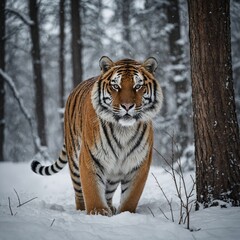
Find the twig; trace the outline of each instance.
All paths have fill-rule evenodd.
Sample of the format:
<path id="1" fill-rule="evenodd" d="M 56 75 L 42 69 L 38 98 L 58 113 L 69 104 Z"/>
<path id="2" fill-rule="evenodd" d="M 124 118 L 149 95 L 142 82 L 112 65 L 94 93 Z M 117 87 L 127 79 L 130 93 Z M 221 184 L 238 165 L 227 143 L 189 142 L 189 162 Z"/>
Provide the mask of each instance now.
<path id="1" fill-rule="evenodd" d="M 52 227 L 55 221 L 55 220 L 54 218 L 50 226 L 51 227 Z"/>
<path id="2" fill-rule="evenodd" d="M 14 191 L 17 196 L 18 201 L 19 205 L 21 204 L 19 195 L 18 194 L 16 190 L 14 188 Z"/>
<path id="3" fill-rule="evenodd" d="M 158 181 L 156 177 L 153 173 L 151 173 L 152 175 L 155 179 L 157 184 L 164 196 L 167 201 L 167 202 L 169 206 L 170 212 L 171 212 L 172 222 L 174 222 L 174 218 L 173 213 L 172 205 L 165 193 Z"/>
<path id="4" fill-rule="evenodd" d="M 164 170 L 171 175 L 175 186 L 176 192 L 178 194 L 176 194 L 180 201 L 180 213 L 179 224 L 183 223 L 183 224 L 187 223 L 187 229 L 191 230 L 190 229 L 190 213 L 192 209 L 193 204 L 192 203 L 196 200 L 190 200 L 190 198 L 194 195 L 193 192 L 195 188 L 196 183 L 192 176 L 190 175 L 191 178 L 193 183 L 192 187 L 188 193 L 186 182 L 184 176 L 181 160 L 180 156 L 176 161 L 177 166 L 178 170 L 177 171 L 174 167 L 175 157 L 174 146 L 179 152 L 178 146 L 174 139 L 174 132 L 172 136 L 168 133 L 167 133 L 172 139 L 172 144 L 171 146 L 172 150 L 172 154 L 169 161 L 160 153 L 154 148 L 154 149 L 161 157 L 165 162 L 170 169 L 171 170 Z M 170 207 L 171 205 L 169 199 L 167 199 L 165 194 L 159 183 L 157 182 L 167 201 L 169 205 Z M 156 177 L 152 174 L 154 177 L 156 181 L 157 181 Z M 177 178 L 179 177 L 179 183 L 177 179 Z"/>
<path id="5" fill-rule="evenodd" d="M 169 219 L 160 207 L 159 208 L 159 209 L 167 220 L 169 220 Z"/>
<path id="6" fill-rule="evenodd" d="M 20 207 L 38 198 L 36 197 L 33 198 L 17 206 L 18 207 Z"/>
<path id="7" fill-rule="evenodd" d="M 21 202 L 19 195 L 15 189 L 14 188 L 14 192 L 16 193 L 18 199 L 18 203 L 19 203 L 17 207 L 20 207 L 38 198 L 36 197 L 35 197 L 22 203 Z"/>
<path id="8" fill-rule="evenodd" d="M 19 13 L 19 10 L 17 10 L 9 8 L 5 8 L 5 10 L 7 13 L 11 13 L 13 14 L 23 21 L 25 24 L 30 25 L 28 26 L 34 25 L 34 22 L 26 16 L 21 13 Z"/>
<path id="9" fill-rule="evenodd" d="M 8 197 L 8 200 L 10 212 L 12 216 L 14 215 L 12 211 L 11 204 L 10 197 Z"/>
<path id="10" fill-rule="evenodd" d="M 155 216 L 150 207 L 147 207 L 151 213 L 154 218 Z"/>

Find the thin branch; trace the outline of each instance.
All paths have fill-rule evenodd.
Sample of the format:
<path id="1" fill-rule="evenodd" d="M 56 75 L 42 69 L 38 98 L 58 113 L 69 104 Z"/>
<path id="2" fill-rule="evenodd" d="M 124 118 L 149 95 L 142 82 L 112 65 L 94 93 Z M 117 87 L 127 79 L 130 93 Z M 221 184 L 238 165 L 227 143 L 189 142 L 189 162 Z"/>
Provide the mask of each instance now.
<path id="1" fill-rule="evenodd" d="M 38 198 L 36 197 L 35 197 L 22 203 L 21 202 L 19 195 L 15 189 L 14 190 L 16 194 L 18 199 L 18 203 L 19 203 L 17 207 L 20 207 Z"/>
<path id="2" fill-rule="evenodd" d="M 151 213 L 154 218 L 155 216 L 150 207 L 147 207 Z"/>
<path id="3" fill-rule="evenodd" d="M 26 16 L 20 13 L 19 10 L 15 10 L 10 8 L 5 8 L 5 10 L 7 13 L 11 13 L 15 15 L 20 19 L 26 24 L 30 26 L 35 24 L 34 23 L 34 22 Z"/>
<path id="4" fill-rule="evenodd" d="M 171 212 L 172 222 L 174 222 L 174 218 L 173 213 L 172 205 L 165 193 L 158 181 L 156 177 L 153 173 L 151 173 L 153 177 L 154 177 L 157 184 L 164 196 L 167 201 L 167 202 L 169 206 L 170 212 Z"/>
<path id="5" fill-rule="evenodd" d="M 14 188 L 14 191 L 17 196 L 18 202 L 20 206 L 21 203 L 20 198 L 16 190 Z"/>
<path id="6" fill-rule="evenodd" d="M 24 104 L 22 99 L 20 96 L 19 92 L 18 92 L 14 83 L 14 82 L 10 76 L 0 69 L 0 74 L 8 85 L 12 91 L 15 99 L 16 99 L 21 111 L 25 117 L 30 127 L 33 140 L 35 147 L 36 148 L 38 152 L 40 152 L 42 156 L 46 159 L 48 159 L 49 158 L 46 152 L 41 145 L 39 138 L 35 132 L 34 129 L 33 119 L 32 118 Z"/>
<path id="7" fill-rule="evenodd" d="M 159 209 L 167 220 L 169 220 L 169 219 L 161 208 L 159 206 Z"/>
<path id="8" fill-rule="evenodd" d="M 10 197 L 8 197 L 8 200 L 10 212 L 13 217 L 12 207 L 11 209 L 11 204 Z"/>
<path id="9" fill-rule="evenodd" d="M 171 175 L 175 186 L 176 192 L 178 194 L 176 194 L 180 201 L 180 213 L 179 224 L 184 223 L 184 225 L 187 221 L 187 229 L 191 230 L 190 229 L 190 214 L 192 207 L 192 203 L 196 200 L 190 200 L 190 198 L 194 195 L 193 192 L 194 191 L 196 182 L 195 181 L 191 175 L 190 176 L 193 183 L 192 187 L 191 187 L 190 191 L 188 191 L 186 182 L 184 176 L 182 165 L 180 156 L 175 162 L 175 153 L 174 148 L 178 150 L 179 152 L 178 146 L 174 139 L 174 132 L 172 136 L 168 133 L 167 132 L 168 136 L 172 138 L 171 153 L 172 153 L 170 159 L 172 161 L 169 161 L 160 153 L 154 148 L 154 149 L 161 157 L 165 162 L 170 169 L 171 170 L 164 170 Z M 158 184 L 165 197 L 169 205 L 172 205 L 166 197 L 159 183 Z M 156 182 L 157 181 L 156 177 L 152 174 L 155 178 Z M 177 177 L 179 177 L 179 183 L 177 178 Z M 176 166 L 178 170 L 175 169 Z"/>
<path id="10" fill-rule="evenodd" d="M 20 207 L 38 198 L 36 197 L 33 198 L 27 201 L 22 203 L 23 204 L 21 204 L 16 207 Z"/>
<path id="11" fill-rule="evenodd" d="M 50 226 L 51 227 L 52 227 L 55 221 L 55 220 L 54 218 Z"/>

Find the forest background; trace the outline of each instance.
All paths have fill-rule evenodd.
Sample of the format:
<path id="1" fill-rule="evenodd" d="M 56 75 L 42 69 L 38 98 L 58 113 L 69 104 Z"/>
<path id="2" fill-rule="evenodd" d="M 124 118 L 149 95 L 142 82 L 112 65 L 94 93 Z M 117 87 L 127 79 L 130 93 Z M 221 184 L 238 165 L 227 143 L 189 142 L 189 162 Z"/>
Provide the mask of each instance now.
<path id="1" fill-rule="evenodd" d="M 74 72 L 72 61 L 72 54 L 74 47 L 72 43 L 74 25 L 80 29 L 80 37 L 77 41 L 80 52 L 81 75 L 78 81 L 85 80 L 100 73 L 98 62 L 102 55 L 108 55 L 113 61 L 124 58 L 132 58 L 143 62 L 147 57 L 152 56 L 158 60 L 159 65 L 156 76 L 164 91 L 164 106 L 160 114 L 155 120 L 155 148 L 164 156 L 171 152 L 173 134 L 178 145 L 177 149 L 179 156 L 183 156 L 186 161 L 184 167 L 192 171 L 194 156 L 194 141 L 192 121 L 191 89 L 187 2 L 183 0 L 173 0 L 169 1 L 159 0 L 112 1 L 108 0 L 79 1 L 79 22 L 72 22 L 71 4 L 77 1 L 48 1 L 43 0 L 37 1 L 38 11 L 39 40 L 40 45 L 43 87 L 43 96 L 45 118 L 46 148 L 51 158 L 56 158 L 63 143 L 63 110 L 63 104 L 76 83 L 73 79 Z M 32 44 L 30 28 L 32 24 L 29 15 L 28 1 L 6 0 L 6 6 L 5 71 L 12 79 L 21 99 L 33 120 L 35 132 L 37 132 L 37 119 L 35 86 L 33 70 L 33 59 L 31 54 Z M 4 126 L 3 157 L 0 161 L 11 161 L 15 162 L 30 161 L 36 153 L 36 148 L 33 140 L 29 123 L 24 116 L 9 86 L 5 83 L 4 121 L 0 122 Z M 236 0 L 231 0 L 231 24 L 232 64 L 237 114 L 239 123 L 240 116 L 240 2 Z M 60 47 L 63 38 L 60 27 L 61 23 L 60 16 L 64 11 L 64 35 L 63 48 Z M 161 164 L 161 159 L 155 151 L 154 164 Z"/>

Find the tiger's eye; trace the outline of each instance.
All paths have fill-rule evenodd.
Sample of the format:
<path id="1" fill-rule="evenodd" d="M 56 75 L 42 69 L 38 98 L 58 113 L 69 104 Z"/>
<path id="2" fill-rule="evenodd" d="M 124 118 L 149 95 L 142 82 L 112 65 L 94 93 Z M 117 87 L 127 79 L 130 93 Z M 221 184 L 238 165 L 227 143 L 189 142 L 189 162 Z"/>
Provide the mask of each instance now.
<path id="1" fill-rule="evenodd" d="M 136 90 L 139 90 L 142 86 L 143 85 L 137 84 L 135 87 Z"/>
<path id="2" fill-rule="evenodd" d="M 120 87 L 118 86 L 120 85 L 114 84 L 112 86 L 113 89 L 118 90 L 119 90 Z"/>

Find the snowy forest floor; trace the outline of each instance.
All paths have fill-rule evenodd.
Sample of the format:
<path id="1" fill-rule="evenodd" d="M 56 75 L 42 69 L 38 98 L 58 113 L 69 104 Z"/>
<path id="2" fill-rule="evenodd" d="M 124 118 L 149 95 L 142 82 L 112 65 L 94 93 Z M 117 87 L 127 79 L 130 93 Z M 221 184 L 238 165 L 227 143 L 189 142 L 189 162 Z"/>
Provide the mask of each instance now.
<path id="1" fill-rule="evenodd" d="M 154 173 L 169 199 L 172 199 L 172 203 L 174 210 L 175 223 L 166 219 L 159 209 L 160 207 L 171 220 L 171 216 L 167 202 L 160 190 L 152 174 L 149 174 L 147 183 L 137 209 L 137 213 L 133 214 L 127 212 L 116 215 L 112 217 L 96 216 L 89 216 L 83 211 L 75 211 L 74 200 L 74 195 L 67 166 L 62 172 L 50 177 L 44 177 L 34 174 L 30 169 L 30 164 L 23 163 L 19 164 L 9 163 L 0 163 L 0 240 L 25 240 L 52 239 L 73 240 L 77 239 L 86 240 L 95 240 L 99 239 L 106 240 L 129 240 L 147 240 L 162 239 L 167 240 L 184 239 L 231 240 L 235 240 L 239 239 L 240 233 L 240 208 L 236 208 L 230 207 L 226 208 L 214 207 L 191 212 L 190 227 L 199 231 L 188 231 L 184 225 L 178 225 L 179 215 L 179 203 L 171 176 L 162 169 L 155 167 L 151 168 L 150 173 Z M 22 203 L 35 197 L 38 198 L 18 208 L 18 199 L 14 189 L 16 190 Z M 119 188 L 114 197 L 114 205 L 118 206 L 120 193 Z M 185 177 L 187 183 L 191 185 L 190 173 L 187 173 Z M 10 197 L 10 204 L 13 214 L 11 215 L 9 204 Z"/>

